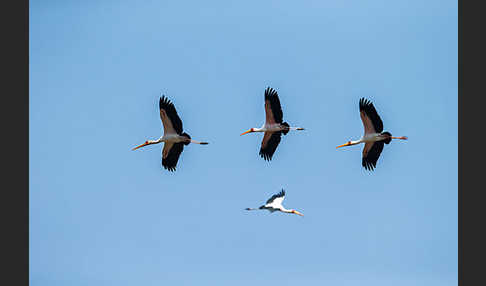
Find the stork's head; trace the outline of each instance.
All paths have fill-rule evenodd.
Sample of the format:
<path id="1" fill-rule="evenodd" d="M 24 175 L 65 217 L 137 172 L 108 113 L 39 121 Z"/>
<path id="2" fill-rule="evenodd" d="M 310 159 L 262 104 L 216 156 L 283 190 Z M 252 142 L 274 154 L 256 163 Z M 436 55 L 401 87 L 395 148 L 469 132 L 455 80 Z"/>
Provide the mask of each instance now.
<path id="1" fill-rule="evenodd" d="M 292 210 L 290 211 L 294 214 L 296 214 L 300 216 L 305 216 L 303 214 L 295 210 Z"/>
<path id="2" fill-rule="evenodd" d="M 138 146 L 137 146 L 131 150 L 135 150 L 142 147 L 153 144 L 160 143 L 156 140 L 152 141 L 153 140 L 150 140 L 146 141 L 142 144 Z"/>
<path id="3" fill-rule="evenodd" d="M 240 136 L 243 135 L 250 133 L 255 132 L 255 128 L 252 128 L 246 131 L 241 134 L 240 135 Z"/>

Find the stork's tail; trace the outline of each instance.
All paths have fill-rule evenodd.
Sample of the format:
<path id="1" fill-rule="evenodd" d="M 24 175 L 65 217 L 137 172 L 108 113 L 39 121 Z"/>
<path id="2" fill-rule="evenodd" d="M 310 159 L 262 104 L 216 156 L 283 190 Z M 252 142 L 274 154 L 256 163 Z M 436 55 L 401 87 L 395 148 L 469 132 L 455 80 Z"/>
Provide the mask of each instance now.
<path id="1" fill-rule="evenodd" d="M 185 133 L 183 133 L 180 135 L 188 138 L 188 140 L 183 142 L 184 145 L 189 145 L 191 141 L 191 136 L 188 134 L 184 132 Z"/>
<path id="2" fill-rule="evenodd" d="M 264 205 L 263 205 L 258 208 L 246 208 L 244 209 L 249 211 L 252 210 L 257 210 L 264 209 Z"/>
<path id="3" fill-rule="evenodd" d="M 388 137 L 384 140 L 383 140 L 385 144 L 389 144 L 391 142 L 392 138 L 391 139 L 392 135 L 392 134 L 386 131 L 381 133 L 383 134 L 381 135 L 386 135 L 390 136 Z"/>
<path id="4" fill-rule="evenodd" d="M 282 133 L 285 135 L 289 132 L 290 128 L 288 127 L 290 127 L 288 123 L 286 122 L 282 122 L 284 123 L 280 124 L 286 128 L 282 130 Z"/>

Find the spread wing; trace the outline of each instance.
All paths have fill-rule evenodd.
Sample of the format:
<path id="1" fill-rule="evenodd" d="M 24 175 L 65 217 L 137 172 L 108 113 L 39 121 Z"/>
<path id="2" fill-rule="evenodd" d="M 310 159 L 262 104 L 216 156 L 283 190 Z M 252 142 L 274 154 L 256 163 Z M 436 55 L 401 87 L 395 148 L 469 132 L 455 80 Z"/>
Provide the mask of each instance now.
<path id="1" fill-rule="evenodd" d="M 365 134 L 374 133 L 381 133 L 383 130 L 383 123 L 375 108 L 372 103 L 368 100 L 361 98 L 359 102 L 360 115 L 364 128 Z"/>
<path id="2" fill-rule="evenodd" d="M 281 131 L 276 131 L 278 132 L 264 132 L 264 136 L 262 141 L 261 148 L 259 154 L 265 160 L 269 161 L 272 159 L 273 155 L 281 140 Z"/>
<path id="3" fill-rule="evenodd" d="M 277 92 L 272 88 L 268 87 L 265 91 L 265 108 L 266 120 L 265 124 L 269 124 L 282 123 L 283 121 L 283 114 L 280 103 L 279 98 Z"/>
<path id="4" fill-rule="evenodd" d="M 174 105 L 168 98 L 163 95 L 159 100 L 160 116 L 163 124 L 164 130 L 164 134 L 182 134 L 183 128 L 182 121 L 178 115 Z"/>
<path id="5" fill-rule="evenodd" d="M 164 147 L 162 153 L 162 166 L 169 171 L 175 171 L 176 167 L 179 157 L 183 150 L 184 145 L 181 141 L 181 143 L 176 143 L 166 142 L 168 143 L 164 143 Z"/>
<path id="6" fill-rule="evenodd" d="M 274 195 L 266 201 L 266 207 L 280 207 L 285 197 L 285 192 L 282 188 L 282 191 L 277 194 Z"/>
<path id="7" fill-rule="evenodd" d="M 384 142 L 382 141 L 379 141 L 371 143 L 366 143 L 364 149 L 363 148 L 362 166 L 366 169 L 372 171 L 376 166 L 377 161 L 382 151 L 384 146 Z"/>

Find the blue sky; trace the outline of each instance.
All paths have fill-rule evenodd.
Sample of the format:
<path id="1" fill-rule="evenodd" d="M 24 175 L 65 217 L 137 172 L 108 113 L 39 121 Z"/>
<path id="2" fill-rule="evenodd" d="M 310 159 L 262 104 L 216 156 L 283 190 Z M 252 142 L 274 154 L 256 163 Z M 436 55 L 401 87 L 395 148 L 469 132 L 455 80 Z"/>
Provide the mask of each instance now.
<path id="1" fill-rule="evenodd" d="M 284 285 L 457 285 L 457 1 L 432 0 L 428 1 L 122 1 L 30 1 L 30 209 L 30 285 L 262 285 L 269 282 Z M 175 174 L 161 169 L 161 146 L 154 145 L 132 152 L 132 147 L 162 135 L 157 98 L 165 93 L 175 104 L 186 131 L 195 139 L 210 141 L 209 146 L 189 145 L 182 154 Z M 336 146 L 360 137 L 364 131 L 359 117 L 358 101 L 362 96 L 373 100 L 386 129 L 396 136 L 409 135 L 409 141 L 395 141 L 385 147 L 374 173 L 361 168 L 362 145 L 335 150 Z M 263 93 L 268 85 L 279 92 L 285 121 L 307 129 L 284 136 L 270 164 L 258 156 L 262 134 L 238 135 L 249 128 L 261 126 L 264 120 Z M 267 212 L 244 212 L 244 208 L 258 206 L 283 187 L 288 192 L 283 205 L 303 212 L 305 217 Z"/>

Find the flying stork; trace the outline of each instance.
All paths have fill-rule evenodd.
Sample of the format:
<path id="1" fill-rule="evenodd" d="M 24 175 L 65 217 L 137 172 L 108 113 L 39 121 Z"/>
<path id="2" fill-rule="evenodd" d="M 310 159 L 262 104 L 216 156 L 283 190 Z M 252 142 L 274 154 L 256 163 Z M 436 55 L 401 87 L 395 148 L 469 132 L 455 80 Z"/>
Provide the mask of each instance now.
<path id="1" fill-rule="evenodd" d="M 204 145 L 209 144 L 206 142 L 201 142 L 192 140 L 188 133 L 183 132 L 183 127 L 182 122 L 178 115 L 174 105 L 164 94 L 159 100 L 160 117 L 162 121 L 164 130 L 163 136 L 156 140 L 149 140 L 142 144 L 132 149 L 133 150 L 149 145 L 164 142 L 164 145 L 162 153 L 162 166 L 169 171 L 175 171 L 179 157 L 183 150 L 184 146 L 192 143 Z"/>
<path id="2" fill-rule="evenodd" d="M 283 121 L 283 114 L 277 92 L 273 88 L 267 87 L 264 94 L 265 102 L 265 111 L 266 117 L 264 125 L 260 128 L 252 128 L 244 132 L 239 136 L 254 132 L 264 132 L 264 134 L 259 154 L 264 160 L 270 161 L 277 147 L 281 140 L 281 133 L 285 135 L 291 130 L 304 130 L 304 128 L 298 127 L 290 127 L 288 123 Z"/>
<path id="3" fill-rule="evenodd" d="M 364 98 L 360 98 L 359 105 L 360 115 L 364 128 L 364 134 L 361 139 L 354 141 L 349 141 L 342 145 L 335 147 L 337 148 L 364 143 L 365 143 L 362 156 L 362 166 L 366 169 L 372 171 L 376 166 L 377 161 L 382 151 L 385 144 L 389 144 L 392 139 L 408 140 L 407 136 L 393 137 L 391 133 L 387 132 L 383 132 L 383 123 L 375 108 L 371 102 Z"/>
<path id="4" fill-rule="evenodd" d="M 282 203 L 285 197 L 285 191 L 282 189 L 279 193 L 274 195 L 266 201 L 265 205 L 263 205 L 258 208 L 247 208 L 244 210 L 260 210 L 265 209 L 271 212 L 272 213 L 276 211 L 279 211 L 285 213 L 296 214 L 302 216 L 303 216 L 303 214 L 293 209 L 287 209 L 282 206 Z"/>

